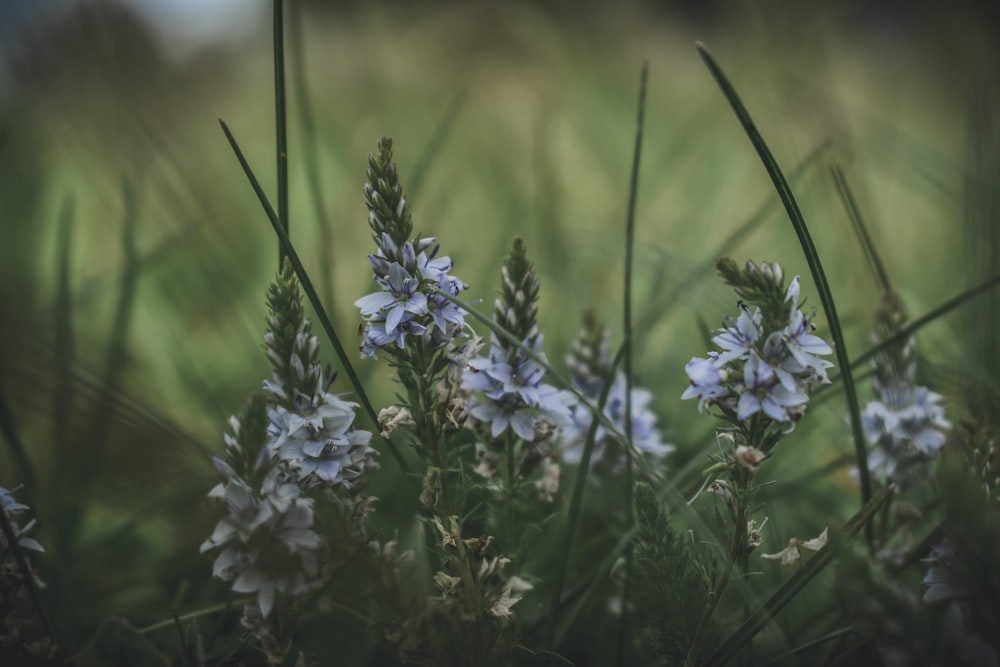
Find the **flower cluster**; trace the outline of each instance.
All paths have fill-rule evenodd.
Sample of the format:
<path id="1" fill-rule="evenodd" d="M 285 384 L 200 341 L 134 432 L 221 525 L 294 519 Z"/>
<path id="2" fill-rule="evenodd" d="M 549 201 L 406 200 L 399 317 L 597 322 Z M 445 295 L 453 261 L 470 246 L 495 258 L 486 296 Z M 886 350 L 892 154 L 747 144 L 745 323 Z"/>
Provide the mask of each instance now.
<path id="1" fill-rule="evenodd" d="M 296 595 L 306 591 L 319 569 L 319 559 L 326 545 L 314 529 L 316 498 L 309 495 L 317 490 L 359 528 L 369 500 L 352 496 L 360 487 L 367 472 L 377 468 L 376 451 L 369 445 L 372 433 L 353 429 L 356 405 L 328 392 L 331 376 L 318 362 L 318 342 L 303 309 L 298 285 L 291 266 L 287 262 L 268 290 L 268 329 L 264 337 L 267 355 L 273 366 L 271 378 L 264 382 L 264 391 L 255 393 L 240 416 L 230 419 L 230 429 L 225 435 L 225 458 L 212 460 L 223 481 L 208 494 L 225 508 L 212 536 L 201 545 L 201 552 L 219 550 L 212 570 L 216 577 L 232 582 L 234 592 L 257 593 L 259 617 L 266 619 L 274 606 L 277 593 Z"/>
<path id="2" fill-rule="evenodd" d="M 777 423 L 794 423 L 803 415 L 809 400 L 809 387 L 812 382 L 829 383 L 826 372 L 834 364 L 819 357 L 833 353 L 830 345 L 814 333 L 813 316 L 806 317 L 799 307 L 800 285 L 796 275 L 784 290 L 781 266 L 764 263 L 758 268 L 751 260 L 741 272 L 732 260 L 721 259 L 718 266 L 723 276 L 748 303 L 740 301 L 741 314 L 735 319 L 730 318 L 711 340 L 721 351 L 710 352 L 707 358 L 692 358 L 685 368 L 691 384 L 682 395 L 682 399 L 698 398 L 700 411 L 717 404 L 730 421 L 742 422 L 761 412 Z"/>
<path id="3" fill-rule="evenodd" d="M 912 336 L 885 349 L 875 356 L 872 363 L 874 373 L 873 386 L 880 400 L 867 402 L 862 417 L 865 436 L 871 448 L 869 467 L 874 473 L 898 481 L 903 469 L 917 463 L 929 461 L 945 443 L 945 431 L 951 426 L 946 418 L 941 395 L 916 384 L 917 367 L 915 351 L 915 340 Z M 873 344 L 878 345 L 903 328 L 906 323 L 902 305 L 895 293 L 885 292 L 878 312 L 872 338 Z"/>
<path id="4" fill-rule="evenodd" d="M 286 266 L 269 290 L 269 329 L 265 336 L 266 352 L 274 367 L 271 380 L 264 383 L 265 389 L 274 397 L 275 403 L 268 411 L 270 421 L 268 446 L 269 454 L 281 461 L 287 475 L 305 490 L 316 487 L 342 487 L 348 490 L 367 472 L 377 467 L 375 450 L 369 446 L 372 433 L 352 428 L 357 405 L 326 391 L 332 379 L 319 363 L 317 338 L 312 334 L 309 318 L 304 315 L 297 284 L 290 267 Z"/>
<path id="5" fill-rule="evenodd" d="M 596 320 L 592 312 L 586 311 L 582 327 L 567 360 L 576 387 L 587 397 L 596 402 L 612 375 L 612 361 L 610 351 L 610 331 Z M 653 396 L 648 390 L 634 387 L 631 391 L 631 437 L 636 450 L 646 456 L 660 458 L 673 451 L 673 446 L 665 443 L 656 423 L 656 415 L 648 408 Z M 560 434 L 563 445 L 562 456 L 567 462 L 576 463 L 581 459 L 585 440 L 593 421 L 593 414 L 584 405 L 578 404 L 572 407 L 572 422 Z M 626 413 L 627 385 L 625 373 L 616 371 L 603 410 L 610 423 L 621 433 L 626 433 Z M 597 461 L 611 454 L 611 436 L 602 424 L 596 430 L 593 454 Z"/>
<path id="6" fill-rule="evenodd" d="M 462 388 L 471 392 L 468 410 L 473 419 L 490 425 L 491 438 L 497 438 L 509 428 L 524 441 L 529 442 L 549 437 L 560 427 L 570 424 L 572 395 L 543 383 L 545 369 L 522 348 L 494 334 L 488 356 L 473 359 L 463 377 Z M 535 277 L 533 267 L 527 259 L 523 239 L 515 238 L 502 270 L 502 297 L 495 301 L 494 322 L 508 331 L 539 358 L 544 359 L 542 348 L 543 337 L 537 325 L 537 302 L 539 283 Z"/>
<path id="7" fill-rule="evenodd" d="M 380 291 L 362 297 L 354 303 L 366 321 L 361 351 L 363 356 L 373 358 L 379 350 L 404 349 L 407 334 L 417 337 L 431 350 L 444 347 L 464 329 L 464 311 L 445 296 L 457 297 L 467 287 L 461 280 L 449 274 L 453 264 L 449 257 L 437 257 L 439 245 L 434 237 L 409 239 L 412 225 L 408 202 L 404 196 L 392 158 L 392 140 L 386 137 L 379 141 L 377 152 L 369 157 L 368 179 L 363 187 L 369 214 L 369 222 L 378 251 L 368 257 Z"/>
<path id="8" fill-rule="evenodd" d="M 262 400 L 255 398 L 249 403 L 240 420 L 234 416 L 230 421 L 230 432 L 226 434 L 226 460 L 214 458 L 213 462 L 224 481 L 213 488 L 209 496 L 223 504 L 224 512 L 213 533 L 201 546 L 201 552 L 221 549 L 214 563 L 213 574 L 226 581 L 233 581 L 232 589 L 239 593 L 256 593 L 261 615 L 266 618 L 272 610 L 277 593 L 299 594 L 307 589 L 307 577 L 317 574 L 318 555 L 323 543 L 312 529 L 314 519 L 313 500 L 302 496 L 298 485 L 285 480 L 281 470 L 268 465 L 269 457 L 251 452 L 267 452 L 264 405 Z M 234 466 L 247 461 L 254 462 L 249 470 L 238 471 Z"/>

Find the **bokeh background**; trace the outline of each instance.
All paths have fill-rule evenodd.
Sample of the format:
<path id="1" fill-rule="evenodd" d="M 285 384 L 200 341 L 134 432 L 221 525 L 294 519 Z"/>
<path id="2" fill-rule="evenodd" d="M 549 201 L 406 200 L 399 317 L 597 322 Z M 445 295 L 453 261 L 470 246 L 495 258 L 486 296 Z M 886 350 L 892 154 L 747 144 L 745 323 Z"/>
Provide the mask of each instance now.
<path id="1" fill-rule="evenodd" d="M 291 234 L 344 340 L 352 347 L 360 319 L 351 302 L 374 288 L 366 256 L 372 249 L 361 192 L 367 156 L 381 135 L 390 135 L 418 228 L 436 237 L 488 313 L 508 239 L 521 234 L 543 280 L 540 313 L 550 360 L 561 361 L 587 307 L 593 307 L 619 342 L 625 218 L 641 64 L 650 68 L 637 212 L 635 341 L 639 382 L 654 390 L 659 423 L 678 450 L 670 464 L 675 472 L 702 465 L 712 425 L 679 397 L 687 382 L 682 365 L 707 349 L 704 337 L 736 303 L 711 270 L 717 255 L 782 262 L 789 274 L 809 274 L 794 235 L 761 165 L 693 46 L 705 41 L 738 89 L 791 181 L 827 269 L 854 358 L 864 350 L 879 293 L 831 176 L 832 165 L 842 167 L 889 274 L 912 316 L 920 315 L 997 271 L 1000 249 L 994 184 L 998 166 L 997 94 L 1000 26 L 988 3 L 887 2 L 290 2 L 287 13 Z M 123 616 L 139 627 L 225 596 L 197 548 L 214 523 L 203 498 L 216 480 L 207 456 L 220 450 L 225 420 L 270 371 L 262 350 L 265 288 L 277 269 L 277 241 L 216 122 L 225 119 L 273 199 L 275 195 L 271 4 L 263 0 L 170 1 L 2 0 L 0 9 L 0 476 L 40 517 L 36 536 L 47 548 L 42 570 L 68 646 L 83 647 L 104 617 Z M 811 477 L 797 501 L 805 514 L 845 516 L 856 503 L 843 398 L 831 392 L 796 438 L 824 445 L 776 459 L 771 474 L 786 481 L 833 463 L 833 473 Z M 942 391 L 975 374 L 995 387 L 982 356 L 961 334 L 974 314 L 959 312 L 936 322 L 920 333 L 926 372 Z M 413 511 L 393 480 L 398 467 L 386 454 L 376 492 L 389 516 Z M 358 361 L 357 367 L 378 406 L 392 400 L 391 371 L 383 364 Z M 773 519 L 774 543 L 794 529 Z M 807 278 L 802 294 L 817 294 Z"/>

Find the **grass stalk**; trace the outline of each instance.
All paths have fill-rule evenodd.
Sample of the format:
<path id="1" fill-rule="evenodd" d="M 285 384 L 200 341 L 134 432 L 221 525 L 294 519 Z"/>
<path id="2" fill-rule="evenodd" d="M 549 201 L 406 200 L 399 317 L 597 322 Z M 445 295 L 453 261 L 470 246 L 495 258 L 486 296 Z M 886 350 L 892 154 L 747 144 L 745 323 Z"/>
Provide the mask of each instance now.
<path id="1" fill-rule="evenodd" d="M 288 169 L 285 75 L 284 56 L 284 0 L 273 0 L 273 35 L 276 137 L 276 155 L 278 202 L 278 218 L 286 236 L 289 235 Z M 283 264 L 286 250 L 283 245 L 279 245 L 279 270 Z"/>
<path id="2" fill-rule="evenodd" d="M 624 340 L 623 345 L 623 364 L 626 383 L 624 427 L 626 442 L 633 443 L 632 404 L 633 361 L 632 351 L 633 317 L 632 313 L 635 225 L 636 206 L 649 67 L 646 60 L 641 69 L 636 129 L 626 222 L 624 270 L 623 319 Z M 633 550 L 630 542 L 625 553 L 625 567 L 622 600 L 622 609 L 619 628 L 616 663 L 622 666 L 629 622 L 629 599 Z M 634 482 L 633 448 L 627 445 L 624 449 L 626 468 L 625 506 L 626 510 L 626 530 L 631 530 L 634 524 L 633 490 Z M 607 381 L 613 384 L 613 373 Z"/>

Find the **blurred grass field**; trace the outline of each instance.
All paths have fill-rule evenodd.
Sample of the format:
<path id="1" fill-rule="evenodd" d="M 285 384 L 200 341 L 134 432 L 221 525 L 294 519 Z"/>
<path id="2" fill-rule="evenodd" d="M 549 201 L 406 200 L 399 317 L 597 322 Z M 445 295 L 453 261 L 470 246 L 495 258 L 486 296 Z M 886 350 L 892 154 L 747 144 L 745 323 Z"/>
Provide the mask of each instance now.
<path id="1" fill-rule="evenodd" d="M 998 160 L 996 22 L 978 4 L 720 3 L 680 8 L 636 2 L 612 10 L 598 3 L 450 3 L 334 6 L 292 3 L 288 62 L 291 234 L 346 342 L 362 320 L 351 303 L 372 288 L 366 255 L 372 251 L 361 192 L 367 156 L 381 135 L 391 135 L 418 229 L 435 236 L 488 313 L 509 237 L 523 235 L 542 279 L 540 314 L 550 361 L 561 361 L 587 307 L 595 307 L 619 343 L 624 230 L 640 65 L 649 61 L 650 77 L 638 202 L 635 270 L 637 382 L 653 390 L 661 426 L 678 449 L 671 469 L 699 469 L 712 445 L 710 424 L 678 396 L 687 384 L 683 364 L 706 349 L 704 337 L 736 303 L 711 269 L 718 255 L 782 262 L 789 275 L 803 274 L 803 294 L 814 294 L 805 261 L 766 174 L 692 45 L 704 40 L 735 83 L 791 181 L 828 272 L 853 358 L 865 351 L 878 292 L 831 176 L 831 165 L 842 166 L 891 278 L 914 318 L 996 272 L 997 253 L 993 184 Z M 7 74 L 0 101 L 0 414 L 6 447 L 0 449 L 0 485 L 23 484 L 39 519 L 37 538 L 48 548 L 43 567 L 67 646 L 80 647 L 103 616 L 120 615 L 141 627 L 220 597 L 197 547 L 212 527 L 202 502 L 215 477 L 207 456 L 220 450 L 224 421 L 269 371 L 261 346 L 265 288 L 276 271 L 278 245 L 216 122 L 225 119 L 270 193 L 275 179 L 271 44 L 266 10 L 250 34 L 194 52 L 174 54 L 134 12 L 108 2 L 78 2 L 3 38 Z M 796 496 L 797 520 L 810 527 L 855 511 L 858 497 L 847 464 L 817 480 L 792 484 L 827 463 L 853 455 L 840 391 L 814 407 L 768 471 Z M 962 374 L 977 374 L 960 333 L 966 316 L 956 312 L 920 331 L 924 370 L 952 397 Z M 374 491 L 388 515 L 409 513 L 385 454 Z M 357 366 L 377 406 L 393 399 L 387 367 L 358 360 Z M 773 543 L 799 529 L 774 520 L 768 527 Z"/>

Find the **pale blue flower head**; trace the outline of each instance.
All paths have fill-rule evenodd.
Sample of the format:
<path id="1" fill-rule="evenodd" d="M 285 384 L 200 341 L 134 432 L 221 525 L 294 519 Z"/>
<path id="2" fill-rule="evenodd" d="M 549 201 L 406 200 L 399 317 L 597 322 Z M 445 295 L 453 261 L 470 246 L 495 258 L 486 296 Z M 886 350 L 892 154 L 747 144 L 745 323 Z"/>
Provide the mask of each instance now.
<path id="1" fill-rule="evenodd" d="M 370 432 L 352 429 L 357 405 L 343 400 L 329 392 L 321 392 L 314 397 L 314 402 L 308 409 L 292 412 L 280 406 L 268 411 L 271 422 L 269 447 L 274 456 L 284 463 L 297 482 L 305 488 L 316 486 L 332 487 L 339 486 L 350 489 L 359 478 L 375 466 L 376 451 L 368 445 L 372 436 Z"/>
<path id="2" fill-rule="evenodd" d="M 730 394 L 730 389 L 723 384 L 727 376 L 727 372 L 719 363 L 717 358 L 700 358 L 694 357 L 686 364 L 685 371 L 689 378 L 691 384 L 680 397 L 684 399 L 699 398 L 698 412 L 704 412 L 707 407 Z"/>

